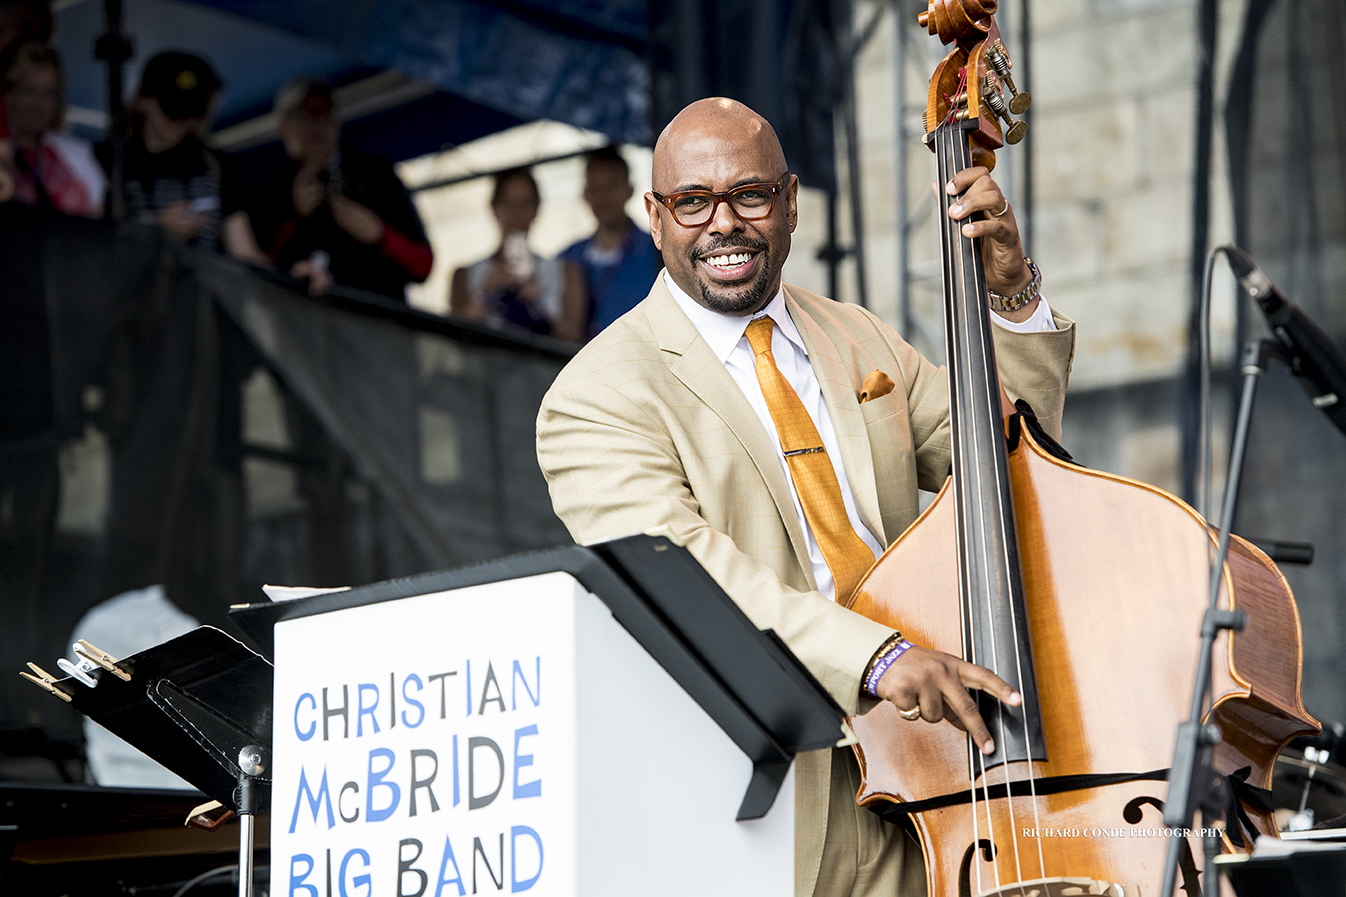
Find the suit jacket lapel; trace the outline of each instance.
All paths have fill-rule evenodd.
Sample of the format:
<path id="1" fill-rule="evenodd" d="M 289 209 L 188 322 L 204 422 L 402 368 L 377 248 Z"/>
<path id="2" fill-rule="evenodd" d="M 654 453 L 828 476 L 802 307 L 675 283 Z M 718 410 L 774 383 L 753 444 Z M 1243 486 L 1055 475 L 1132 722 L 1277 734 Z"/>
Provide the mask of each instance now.
<path id="1" fill-rule="evenodd" d="M 858 400 L 857 377 L 869 372 L 854 373 L 843 361 L 835 343 L 792 297 L 787 286 L 785 294 L 787 308 L 807 348 L 811 366 L 817 378 L 836 433 L 847 478 L 861 519 L 883 546 L 887 544 L 881 517 L 870 441 Z"/>
<path id="2" fill-rule="evenodd" d="M 721 361 L 717 358 L 669 293 L 660 275 L 645 305 L 647 315 L 661 351 L 677 356 L 669 361 L 670 371 L 711 409 L 740 442 L 758 470 L 786 528 L 792 547 L 809 582 L 815 585 L 808 559 L 807 545 L 796 515 L 788 483 L 774 446 L 753 409 Z"/>

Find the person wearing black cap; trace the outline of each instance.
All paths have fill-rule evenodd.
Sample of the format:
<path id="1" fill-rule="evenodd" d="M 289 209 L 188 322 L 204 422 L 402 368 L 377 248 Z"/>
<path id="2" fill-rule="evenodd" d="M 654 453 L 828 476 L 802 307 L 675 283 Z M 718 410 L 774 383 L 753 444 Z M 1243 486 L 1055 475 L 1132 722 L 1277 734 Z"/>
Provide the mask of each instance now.
<path id="1" fill-rule="evenodd" d="M 267 264 L 254 239 L 243 206 L 241 190 L 226 158 L 205 146 L 201 136 L 222 83 L 208 63 L 198 56 L 180 52 L 163 52 L 151 58 L 144 67 L 138 94 L 130 109 L 130 133 L 125 147 L 124 188 L 128 221 L 157 224 L 194 247 L 211 250 L 221 249 L 238 258 L 257 264 Z M 100 148 L 103 165 L 108 166 L 106 143 Z"/>
<path id="2" fill-rule="evenodd" d="M 312 78 L 300 78 L 283 85 L 275 100 L 276 125 L 288 159 L 282 169 L 254 189 L 249 213 L 259 245 L 278 269 L 309 279 L 310 292 L 323 293 L 332 282 L 405 301 L 405 285 L 426 280 L 434 258 L 420 218 L 408 193 L 388 161 L 351 150 L 340 143 L 341 125 L 332 86 Z"/>

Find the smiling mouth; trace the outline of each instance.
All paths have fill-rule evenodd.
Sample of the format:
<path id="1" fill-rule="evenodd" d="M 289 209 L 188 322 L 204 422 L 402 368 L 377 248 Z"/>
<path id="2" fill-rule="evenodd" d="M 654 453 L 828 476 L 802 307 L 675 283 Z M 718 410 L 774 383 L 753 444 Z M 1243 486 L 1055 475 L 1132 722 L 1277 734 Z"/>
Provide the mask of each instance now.
<path id="1" fill-rule="evenodd" d="M 702 259 L 705 263 L 717 268 L 730 268 L 745 264 L 752 260 L 755 253 L 744 252 L 724 254 L 709 256 Z"/>
<path id="2" fill-rule="evenodd" d="M 697 260 L 704 265 L 712 275 L 718 279 L 735 280 L 749 275 L 755 266 L 755 262 L 759 253 L 755 251 L 742 250 L 733 252 L 715 251 L 702 256 Z"/>

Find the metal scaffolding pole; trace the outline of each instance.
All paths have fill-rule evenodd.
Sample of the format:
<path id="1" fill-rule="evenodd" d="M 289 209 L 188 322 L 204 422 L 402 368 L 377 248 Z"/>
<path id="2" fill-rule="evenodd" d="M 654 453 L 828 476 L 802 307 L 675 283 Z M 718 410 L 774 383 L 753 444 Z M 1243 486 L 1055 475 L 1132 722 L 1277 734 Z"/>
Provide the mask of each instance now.
<path id="1" fill-rule="evenodd" d="M 905 96 L 906 92 L 905 66 L 906 62 L 905 32 L 902 14 L 904 0 L 894 0 L 894 45 L 895 133 L 895 157 L 896 173 L 895 218 L 897 278 L 897 297 L 898 327 L 905 338 L 913 332 L 910 291 L 909 250 L 909 226 L 907 182 L 907 169 L 908 163 Z"/>
<path id="2" fill-rule="evenodd" d="M 113 220 L 120 221 L 125 218 L 124 170 L 124 148 L 126 133 L 126 116 L 124 104 L 124 64 L 133 54 L 133 44 L 123 30 L 123 0 L 104 0 L 104 33 L 99 36 L 94 47 L 95 57 L 107 63 L 107 98 L 109 117 L 109 132 L 110 162 L 109 166 L 108 213 Z"/>

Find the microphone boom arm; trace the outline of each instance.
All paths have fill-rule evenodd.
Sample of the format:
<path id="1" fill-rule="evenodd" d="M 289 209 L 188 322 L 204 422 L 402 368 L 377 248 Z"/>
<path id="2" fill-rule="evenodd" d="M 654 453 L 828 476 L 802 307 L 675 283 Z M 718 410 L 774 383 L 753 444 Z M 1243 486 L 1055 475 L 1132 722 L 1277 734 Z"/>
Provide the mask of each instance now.
<path id="1" fill-rule="evenodd" d="M 1342 433 L 1346 435 L 1346 357 L 1332 339 L 1301 309 L 1282 294 L 1247 253 L 1238 247 L 1229 244 L 1226 248 L 1229 262 L 1241 285 L 1255 300 L 1284 351 L 1283 359 L 1308 393 L 1314 406 L 1322 410 Z"/>

